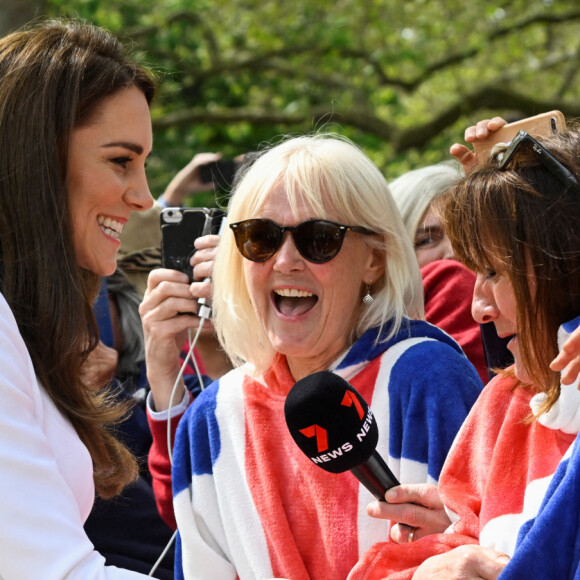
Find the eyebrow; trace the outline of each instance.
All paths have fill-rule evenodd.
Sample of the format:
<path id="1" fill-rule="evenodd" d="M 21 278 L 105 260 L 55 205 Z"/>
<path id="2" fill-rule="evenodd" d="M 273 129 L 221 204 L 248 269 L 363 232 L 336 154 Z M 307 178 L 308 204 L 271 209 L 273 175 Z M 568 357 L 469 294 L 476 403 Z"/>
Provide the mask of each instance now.
<path id="1" fill-rule="evenodd" d="M 113 142 L 105 144 L 100 147 L 104 148 L 121 147 L 128 149 L 138 155 L 142 155 L 144 150 L 142 146 L 138 144 L 124 141 L 118 142 Z M 146 156 L 148 157 L 153 153 L 151 152 Z"/>
<path id="2" fill-rule="evenodd" d="M 429 225 L 417 228 L 416 234 L 422 233 L 425 233 L 438 230 L 441 231 L 444 229 L 441 225 L 437 224 L 438 225 Z"/>

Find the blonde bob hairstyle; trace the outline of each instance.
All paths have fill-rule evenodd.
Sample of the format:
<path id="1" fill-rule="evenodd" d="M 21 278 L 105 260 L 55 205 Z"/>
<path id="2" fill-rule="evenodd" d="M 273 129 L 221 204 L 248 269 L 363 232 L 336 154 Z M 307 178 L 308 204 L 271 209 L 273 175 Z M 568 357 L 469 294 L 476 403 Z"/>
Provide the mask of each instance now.
<path id="1" fill-rule="evenodd" d="M 344 137 L 331 134 L 317 134 L 286 139 L 262 153 L 242 176 L 234 190 L 228 208 L 228 224 L 261 216 L 260 211 L 272 192 L 280 187 L 284 188 L 294 215 L 298 215 L 299 207 L 310 207 L 311 218 L 332 219 L 344 224 L 366 227 L 378 235 L 362 237 L 366 242 L 383 251 L 386 273 L 373 283 L 370 290 L 375 300 L 369 305 L 362 304 L 362 297 L 366 291 L 366 285 L 361 286 L 360 301 L 352 307 L 358 309 L 357 322 L 349 338 L 351 344 L 370 327 L 382 327 L 392 320 L 389 336 L 397 332 L 405 317 L 422 318 L 424 314 L 422 281 L 413 248 L 405 232 L 403 224 L 384 177 L 362 150 Z M 234 364 L 250 363 L 257 374 L 267 369 L 272 362 L 275 352 L 251 303 L 244 275 L 243 258 L 236 248 L 233 234 L 227 227 L 218 249 L 214 271 L 214 324 L 222 345 Z"/>
<path id="2" fill-rule="evenodd" d="M 462 175 L 458 164 L 451 162 L 443 162 L 437 164 L 424 167 L 406 172 L 389 184 L 392 195 L 401 214 L 410 240 L 414 244 L 417 231 L 425 214 L 434 200 L 440 196 L 451 186 L 458 182 Z"/>

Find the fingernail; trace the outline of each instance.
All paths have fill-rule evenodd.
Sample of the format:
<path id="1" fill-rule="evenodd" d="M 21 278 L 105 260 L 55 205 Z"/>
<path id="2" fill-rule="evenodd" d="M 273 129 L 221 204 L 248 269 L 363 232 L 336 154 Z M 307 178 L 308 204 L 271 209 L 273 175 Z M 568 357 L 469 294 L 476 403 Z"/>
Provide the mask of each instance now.
<path id="1" fill-rule="evenodd" d="M 368 515 L 372 516 L 378 513 L 379 513 L 380 510 L 377 502 L 373 502 L 368 504 L 367 503 L 366 510 Z"/>
<path id="2" fill-rule="evenodd" d="M 387 491 L 385 497 L 387 501 L 391 501 L 396 500 L 399 494 L 398 495 L 398 490 L 395 489 L 391 489 Z"/>
<path id="3" fill-rule="evenodd" d="M 501 554 L 497 556 L 496 559 L 497 562 L 502 564 L 506 564 L 510 561 L 510 557 L 508 555 L 504 554 Z"/>

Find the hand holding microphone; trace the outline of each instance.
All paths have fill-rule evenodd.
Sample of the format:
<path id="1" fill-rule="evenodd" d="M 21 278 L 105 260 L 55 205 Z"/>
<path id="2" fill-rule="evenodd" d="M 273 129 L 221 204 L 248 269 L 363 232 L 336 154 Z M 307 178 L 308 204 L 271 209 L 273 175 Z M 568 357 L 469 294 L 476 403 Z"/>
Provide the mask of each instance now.
<path id="1" fill-rule="evenodd" d="M 373 495 L 380 503 L 368 505 L 367 512 L 372 516 L 393 521 L 391 536 L 396 543 L 412 541 L 423 536 L 444 531 L 450 522 L 438 495 L 436 487 L 428 484 L 409 484 L 401 486 L 376 449 L 378 438 L 378 428 L 374 415 L 360 394 L 346 380 L 329 371 L 321 371 L 308 376 L 296 382 L 287 397 L 284 408 L 286 421 L 291 435 L 299 447 L 313 463 L 332 473 L 340 473 L 349 470 Z M 398 486 L 392 493 L 395 497 L 387 503 L 385 497 L 386 491 Z"/>
<path id="2" fill-rule="evenodd" d="M 439 496 L 437 487 L 426 483 L 416 484 L 403 484 L 391 490 L 386 493 L 386 502 L 372 502 L 367 505 L 366 511 L 369 516 L 391 521 L 390 537 L 396 543 L 406 543 L 427 535 L 444 532 L 451 523 L 443 504 Z"/>

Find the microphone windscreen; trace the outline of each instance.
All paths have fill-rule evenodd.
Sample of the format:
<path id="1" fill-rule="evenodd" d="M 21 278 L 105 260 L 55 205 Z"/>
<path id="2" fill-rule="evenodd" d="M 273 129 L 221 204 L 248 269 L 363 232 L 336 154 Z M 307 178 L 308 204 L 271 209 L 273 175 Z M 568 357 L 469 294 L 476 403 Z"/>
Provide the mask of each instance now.
<path id="1" fill-rule="evenodd" d="M 290 432 L 297 445 L 315 464 L 332 473 L 340 473 L 351 469 L 368 460 L 375 450 L 378 440 L 378 429 L 372 412 L 360 394 L 343 378 L 329 371 L 320 371 L 298 380 L 287 395 L 284 408 L 286 422 Z"/>

